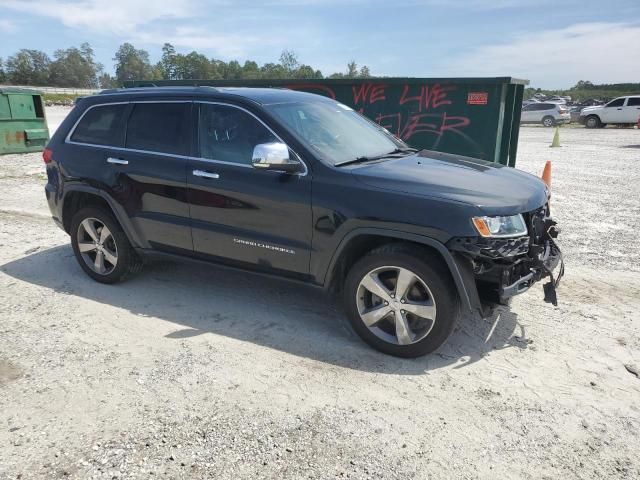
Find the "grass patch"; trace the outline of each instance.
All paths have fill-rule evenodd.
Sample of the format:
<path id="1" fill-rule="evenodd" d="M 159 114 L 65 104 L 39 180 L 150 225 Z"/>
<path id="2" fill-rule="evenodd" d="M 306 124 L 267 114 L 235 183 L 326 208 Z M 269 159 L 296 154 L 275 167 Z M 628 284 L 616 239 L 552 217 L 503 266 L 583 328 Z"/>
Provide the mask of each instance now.
<path id="1" fill-rule="evenodd" d="M 73 106 L 77 98 L 83 95 L 71 94 L 63 94 L 57 93 L 55 94 L 44 94 L 43 97 L 46 106 L 58 105 Z"/>

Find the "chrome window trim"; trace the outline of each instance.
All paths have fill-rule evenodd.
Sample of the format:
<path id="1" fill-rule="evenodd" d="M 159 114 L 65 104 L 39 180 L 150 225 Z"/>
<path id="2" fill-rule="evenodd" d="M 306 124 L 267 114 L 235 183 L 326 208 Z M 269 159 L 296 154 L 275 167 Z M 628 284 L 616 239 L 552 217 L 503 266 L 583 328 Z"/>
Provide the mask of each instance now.
<path id="1" fill-rule="evenodd" d="M 76 121 L 65 138 L 65 143 L 85 145 L 90 145 L 79 142 L 75 142 L 71 140 L 71 138 L 76 129 L 78 125 L 87 113 L 91 110 L 96 107 L 102 106 L 117 105 L 126 105 L 130 102 L 108 102 L 110 103 L 95 104 L 86 109 L 80 116 Z M 98 147 L 103 147 L 114 148 L 108 145 L 89 144 Z"/>
<path id="2" fill-rule="evenodd" d="M 263 121 L 257 116 L 250 111 L 242 107 L 230 103 L 217 101 L 191 100 L 135 100 L 124 102 L 111 102 L 95 104 L 87 108 L 79 117 L 70 130 L 65 139 L 65 143 L 95 148 L 107 148 L 119 151 L 158 155 L 189 160 L 193 160 L 244 168 L 249 168 L 253 170 L 253 166 L 244 164 L 220 160 L 166 153 L 155 151 L 140 150 L 124 147 L 119 147 L 108 145 L 92 144 L 80 142 L 74 142 L 71 138 L 78 125 L 87 113 L 94 108 L 103 106 L 144 103 L 191 103 L 221 105 L 238 109 L 252 116 L 282 143 L 287 146 L 304 167 L 304 172 L 293 174 L 302 177 L 308 175 L 309 170 L 306 164 L 297 153 L 290 147 Z"/>

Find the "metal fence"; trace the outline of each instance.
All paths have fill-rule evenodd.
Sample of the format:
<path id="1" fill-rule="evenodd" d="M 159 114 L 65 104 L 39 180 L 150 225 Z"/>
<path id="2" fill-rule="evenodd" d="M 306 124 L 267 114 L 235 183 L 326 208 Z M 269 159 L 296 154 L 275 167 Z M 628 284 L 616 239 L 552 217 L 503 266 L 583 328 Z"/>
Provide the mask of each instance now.
<path id="1" fill-rule="evenodd" d="M 72 88 L 54 87 L 42 86 L 20 85 L 0 85 L 0 89 L 5 88 L 25 88 L 39 91 L 46 94 L 60 94 L 83 95 L 90 95 L 98 92 L 102 89 L 92 89 Z"/>

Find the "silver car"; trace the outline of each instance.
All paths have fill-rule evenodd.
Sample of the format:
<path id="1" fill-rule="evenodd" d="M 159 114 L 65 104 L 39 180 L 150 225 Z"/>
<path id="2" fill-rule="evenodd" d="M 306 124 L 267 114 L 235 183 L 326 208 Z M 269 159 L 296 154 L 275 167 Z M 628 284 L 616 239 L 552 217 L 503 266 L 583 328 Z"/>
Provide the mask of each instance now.
<path id="1" fill-rule="evenodd" d="M 546 127 L 551 127 L 559 124 L 570 123 L 571 121 L 571 116 L 568 108 L 564 105 L 555 104 L 555 103 L 544 102 L 542 103 L 533 103 L 526 105 L 522 108 L 521 121 L 522 124 L 533 123 L 541 124 Z"/>

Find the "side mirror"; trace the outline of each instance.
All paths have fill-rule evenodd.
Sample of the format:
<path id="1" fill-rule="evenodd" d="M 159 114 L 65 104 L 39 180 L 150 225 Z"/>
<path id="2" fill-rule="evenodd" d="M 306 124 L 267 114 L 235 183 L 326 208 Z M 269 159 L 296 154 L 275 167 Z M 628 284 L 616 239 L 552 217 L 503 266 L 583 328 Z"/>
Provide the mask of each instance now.
<path id="1" fill-rule="evenodd" d="M 289 173 L 298 173 L 304 170 L 303 166 L 300 161 L 290 158 L 288 148 L 284 143 L 275 142 L 271 143 L 258 144 L 254 148 L 252 156 L 252 164 L 254 168 L 275 171 L 279 171 Z"/>

